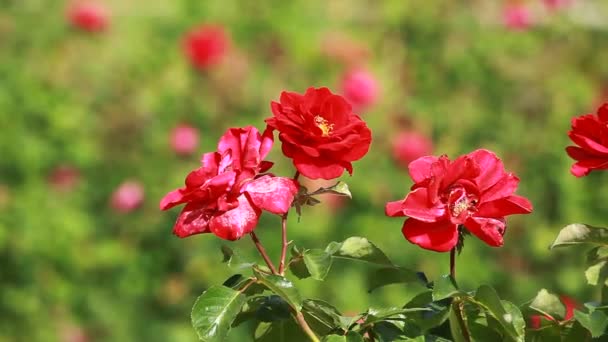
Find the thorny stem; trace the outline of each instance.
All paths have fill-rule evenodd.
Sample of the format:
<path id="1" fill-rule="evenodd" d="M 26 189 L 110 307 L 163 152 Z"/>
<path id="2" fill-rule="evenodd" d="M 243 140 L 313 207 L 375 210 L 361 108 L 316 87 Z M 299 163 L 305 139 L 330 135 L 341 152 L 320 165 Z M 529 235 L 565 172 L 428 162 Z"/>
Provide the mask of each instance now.
<path id="1" fill-rule="evenodd" d="M 455 261 L 456 257 L 456 247 L 455 247 L 451 249 L 450 254 L 450 274 L 451 278 L 455 281 L 456 273 L 455 275 L 456 269 Z"/>
<path id="2" fill-rule="evenodd" d="M 308 324 L 305 320 L 301 312 L 300 311 L 296 311 L 295 316 L 296 320 L 303 330 L 308 336 L 311 341 L 316 342 L 320 342 L 319 338 L 317 337 Z"/>
<path id="3" fill-rule="evenodd" d="M 470 342 L 471 340 L 467 326 L 464 320 L 465 320 L 464 316 L 463 315 L 463 306 L 464 302 L 458 298 L 452 303 L 453 307 L 453 308 L 456 312 L 456 316 L 461 329 L 463 337 L 466 342 Z"/>
<path id="4" fill-rule="evenodd" d="M 269 267 L 273 274 L 277 274 L 277 271 L 261 243 L 256 234 L 253 231 L 249 233 L 256 247 L 266 263 L 268 267 Z"/>
<path id="5" fill-rule="evenodd" d="M 284 276 L 285 268 L 285 262 L 288 244 L 287 237 L 287 222 L 288 212 L 282 216 L 281 228 L 282 236 L 282 243 L 281 256 L 279 266 L 279 274 Z M 296 171 L 293 178 L 296 182 L 300 175 L 299 171 Z"/>

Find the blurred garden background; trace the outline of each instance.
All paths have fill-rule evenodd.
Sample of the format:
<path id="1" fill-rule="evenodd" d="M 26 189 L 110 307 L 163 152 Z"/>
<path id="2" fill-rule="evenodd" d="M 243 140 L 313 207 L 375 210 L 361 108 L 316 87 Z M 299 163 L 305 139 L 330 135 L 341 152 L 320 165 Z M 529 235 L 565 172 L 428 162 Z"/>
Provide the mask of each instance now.
<path id="1" fill-rule="evenodd" d="M 420 153 L 459 155 L 481 147 L 494 150 L 521 179 L 519 194 L 530 198 L 535 207 L 533 214 L 509 218 L 504 248 L 491 248 L 476 239 L 468 239 L 458 261 L 458 282 L 464 290 L 485 282 L 495 287 L 503 298 L 519 304 L 531 299 L 542 288 L 583 300 L 596 296 L 583 277 L 584 255 L 575 249 L 552 251 L 546 249 L 562 226 L 575 221 L 608 226 L 608 175 L 599 171 L 579 180 L 569 173 L 571 162 L 564 150 L 572 116 L 593 112 L 608 96 L 608 2 L 601 0 L 508 1 L 488 0 L 294 1 L 99 0 L 80 22 L 73 10 L 78 3 L 48 0 L 0 0 L 0 341 L 196 341 L 189 315 L 194 299 L 212 284 L 221 283 L 234 272 L 221 263 L 220 246 L 224 244 L 261 263 L 249 238 L 231 243 L 206 234 L 180 239 L 170 233 L 179 209 L 161 213 L 157 205 L 166 192 L 183 185 L 184 175 L 198 166 L 201 153 L 213 150 L 226 128 L 249 125 L 264 129 L 263 119 L 271 116 L 270 105 L 285 90 L 302 93 L 310 86 L 326 86 L 338 93 L 347 94 L 374 134 L 370 153 L 354 165 L 354 175 L 340 178 L 350 184 L 353 200 L 337 200 L 326 196 L 323 205 L 304 209 L 301 219 L 291 214 L 289 238 L 300 246 L 317 249 L 355 235 L 368 237 L 400 265 L 425 272 L 430 280 L 448 272 L 448 254 L 433 253 L 408 243 L 401 234 L 402 220 L 384 217 L 384 203 L 404 197 L 411 184 L 406 167 L 407 161 Z M 374 304 L 402 305 L 408 294 L 403 286 L 395 285 L 367 294 L 364 268 L 335 264 L 324 283 L 308 278 L 297 283 L 307 297 L 331 300 L 341 311 L 355 314 Z M 224 34 L 219 57 L 201 67 L 188 58 L 186 36 L 203 25 L 210 25 Z M 267 214 L 255 231 L 276 261 L 280 247 L 280 219 Z M 293 165 L 281 155 L 278 138 L 269 159 L 276 162 L 275 174 L 293 176 Z M 230 334 L 231 341 L 248 341 L 250 333 L 244 325 Z M 312 189 L 329 183 L 305 182 Z"/>

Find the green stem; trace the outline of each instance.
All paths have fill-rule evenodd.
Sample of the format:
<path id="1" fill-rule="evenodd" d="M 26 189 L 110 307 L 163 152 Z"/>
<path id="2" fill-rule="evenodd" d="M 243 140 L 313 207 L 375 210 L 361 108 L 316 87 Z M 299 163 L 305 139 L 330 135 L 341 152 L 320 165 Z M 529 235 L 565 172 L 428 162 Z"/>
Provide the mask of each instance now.
<path id="1" fill-rule="evenodd" d="M 296 320 L 300 326 L 307 335 L 311 341 L 316 342 L 320 342 L 319 338 L 318 338 L 309 326 L 305 320 L 301 312 L 297 310 L 295 316 Z"/>

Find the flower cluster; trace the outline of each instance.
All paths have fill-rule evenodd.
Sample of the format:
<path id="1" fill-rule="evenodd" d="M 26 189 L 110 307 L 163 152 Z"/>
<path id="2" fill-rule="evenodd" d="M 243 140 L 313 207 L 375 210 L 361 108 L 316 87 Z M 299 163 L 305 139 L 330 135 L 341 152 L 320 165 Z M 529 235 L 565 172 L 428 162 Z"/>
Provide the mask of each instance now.
<path id="1" fill-rule="evenodd" d="M 186 204 L 179 215 L 173 231 L 180 238 L 202 233 L 212 233 L 223 239 L 236 240 L 253 231 L 263 210 L 281 216 L 288 212 L 299 187 L 296 179 L 281 177 L 268 173 L 273 163 L 265 160 L 273 145 L 273 130 L 278 129 L 284 154 L 292 159 L 298 172 L 308 177 L 330 179 L 339 177 L 346 168 L 352 174 L 352 161 L 359 159 L 367 153 L 371 142 L 371 132 L 360 118 L 352 113 L 351 107 L 342 97 L 333 94 L 326 88 L 311 88 L 303 95 L 285 92 L 281 96 L 281 103 L 272 102 L 274 117 L 267 119 L 268 127 L 261 135 L 255 127 L 231 128 L 220 139 L 217 151 L 203 154 L 202 165 L 187 176 L 184 187 L 170 192 L 161 200 L 160 207 L 164 211 L 180 204 Z"/>

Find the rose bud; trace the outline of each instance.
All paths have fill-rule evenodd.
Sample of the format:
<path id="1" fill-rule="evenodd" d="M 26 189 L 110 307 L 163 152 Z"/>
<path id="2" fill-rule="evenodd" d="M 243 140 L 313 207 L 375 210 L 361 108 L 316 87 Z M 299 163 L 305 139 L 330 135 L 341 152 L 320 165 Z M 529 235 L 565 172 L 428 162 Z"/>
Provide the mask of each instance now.
<path id="1" fill-rule="evenodd" d="M 112 195 L 111 200 L 111 207 L 117 211 L 123 213 L 128 213 L 133 211 L 139 207 L 142 203 L 144 199 L 144 188 L 139 182 L 130 180 L 132 181 L 126 181 L 119 185 Z"/>
<path id="2" fill-rule="evenodd" d="M 183 124 L 179 125 L 172 130 L 170 137 L 170 143 L 172 148 L 176 154 L 181 155 L 189 155 L 194 153 L 197 149 L 199 141 L 199 134 L 198 130 L 194 127 L 187 125 Z"/>
<path id="3" fill-rule="evenodd" d="M 69 8 L 67 14 L 68 19 L 72 26 L 79 29 L 90 32 L 97 32 L 104 31 L 109 26 L 109 14 L 106 8 L 99 3 L 91 1 L 79 1 L 72 4 Z"/>
<path id="4" fill-rule="evenodd" d="M 230 39 L 227 33 L 221 26 L 211 25 L 201 25 L 188 32 L 184 37 L 182 45 L 184 53 L 190 62 L 195 68 L 202 69 L 206 69 L 222 62 L 230 47 Z"/>
<path id="5" fill-rule="evenodd" d="M 409 163 L 423 156 L 432 154 L 433 150 L 433 143 L 431 139 L 420 133 L 413 131 L 404 131 L 395 136 L 392 142 L 392 154 L 395 161 L 402 167 L 407 169 Z"/>

